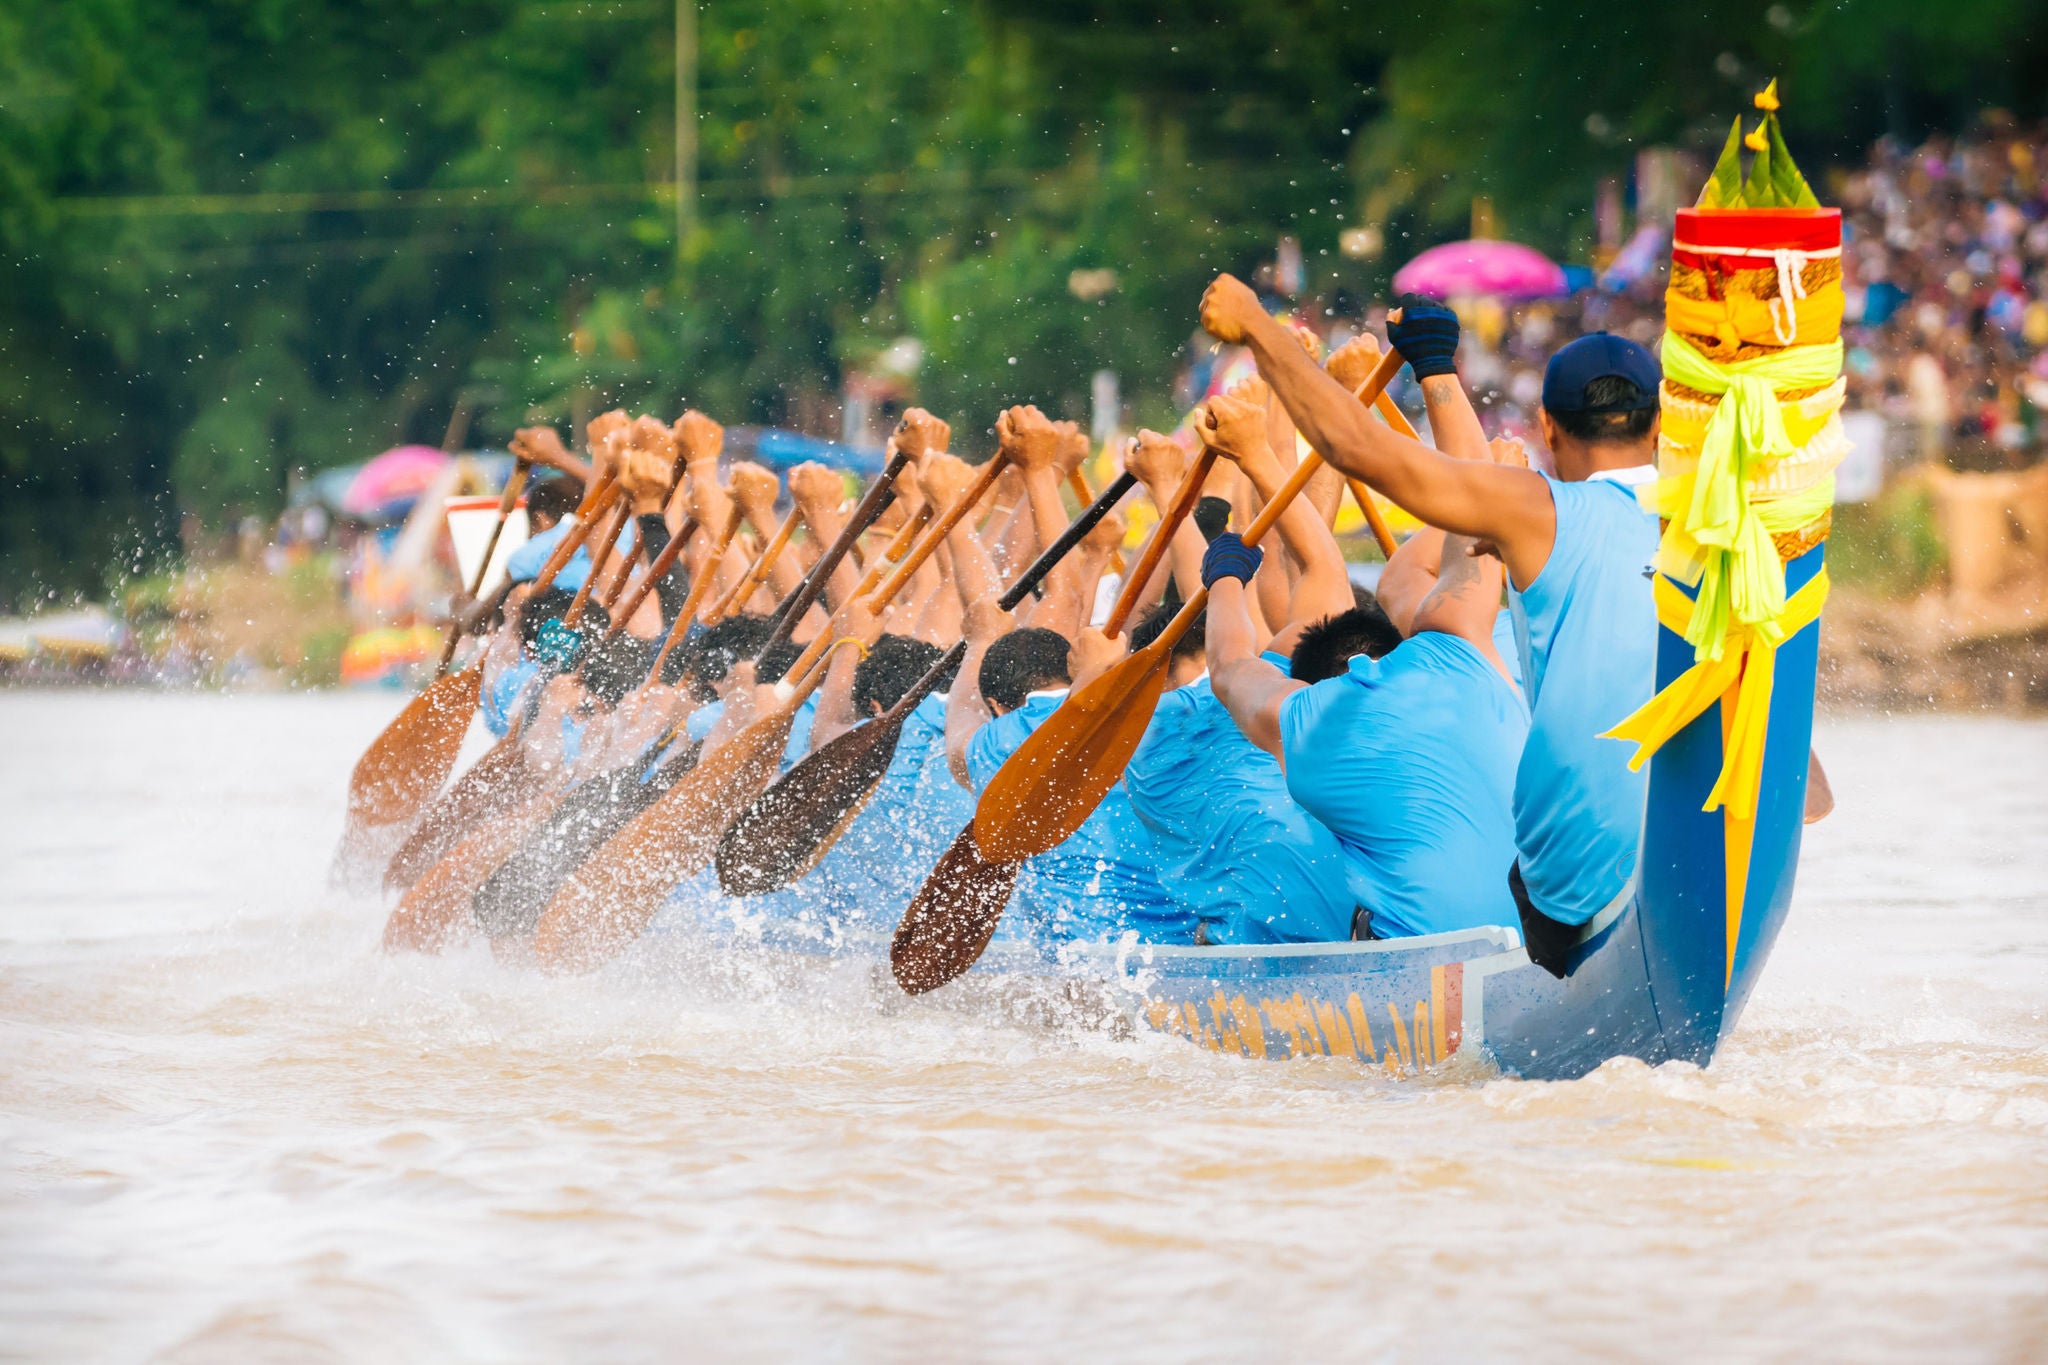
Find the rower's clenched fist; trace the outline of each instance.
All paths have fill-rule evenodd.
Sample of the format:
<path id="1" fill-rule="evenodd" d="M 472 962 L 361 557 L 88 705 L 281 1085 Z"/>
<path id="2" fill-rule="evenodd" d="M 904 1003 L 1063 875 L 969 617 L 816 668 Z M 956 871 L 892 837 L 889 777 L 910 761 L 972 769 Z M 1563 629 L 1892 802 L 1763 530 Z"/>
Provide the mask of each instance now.
<path id="1" fill-rule="evenodd" d="M 651 417 L 641 417 L 615 432 L 612 439 L 619 455 L 619 481 L 631 503 L 635 515 L 658 513 L 666 506 L 675 464 L 675 447 L 673 435 L 665 424 Z"/>
<path id="2" fill-rule="evenodd" d="M 1125 468 L 1139 479 L 1156 501 L 1171 494 L 1185 476 L 1187 461 L 1182 447 L 1170 437 L 1148 429 L 1141 429 L 1126 447 Z"/>
<path id="3" fill-rule="evenodd" d="M 1259 383 L 1257 392 L 1242 392 L 1244 385 L 1210 398 L 1195 412 L 1194 429 L 1205 445 L 1235 463 L 1270 453 L 1264 385 Z"/>
<path id="4" fill-rule="evenodd" d="M 1106 556 L 1120 547 L 1126 536 L 1127 524 L 1123 514 L 1113 510 L 1097 523 L 1084 537 L 1081 546 L 1084 553 Z"/>
<path id="5" fill-rule="evenodd" d="M 1006 409 L 998 419 L 996 427 L 1000 450 L 1011 462 L 1026 471 L 1054 468 L 1067 444 L 1067 435 L 1035 406 L 1025 405 Z"/>
<path id="6" fill-rule="evenodd" d="M 618 439 L 630 424 L 631 419 L 622 409 L 614 409 L 592 418 L 586 426 L 586 435 L 596 473 L 602 475 L 609 473 L 616 477 L 619 472 Z"/>
<path id="7" fill-rule="evenodd" d="M 699 411 L 689 410 L 674 425 L 674 433 L 688 463 L 693 465 L 718 459 L 723 450 L 724 430 L 720 424 Z"/>
<path id="8" fill-rule="evenodd" d="M 912 407 L 904 412 L 892 439 L 897 449 L 909 453 L 913 461 L 921 463 L 930 453 L 948 451 L 950 447 L 950 425 L 922 408 Z"/>
<path id="9" fill-rule="evenodd" d="M 528 461 L 532 465 L 549 467 L 565 471 L 571 469 L 569 453 L 556 430 L 549 426 L 519 428 L 509 444 L 513 454 Z"/>
<path id="10" fill-rule="evenodd" d="M 730 468 L 730 484 L 731 494 L 755 529 L 765 535 L 773 533 L 776 523 L 774 508 L 781 491 L 780 482 L 772 472 L 753 462 L 737 462 Z"/>
<path id="11" fill-rule="evenodd" d="M 945 452 L 935 452 L 927 457 L 922 468 L 907 472 L 904 477 L 917 491 L 920 496 L 941 511 L 953 506 L 965 493 L 976 477 L 975 470 L 964 461 Z"/>
<path id="12" fill-rule="evenodd" d="M 1362 334 L 1346 343 L 1331 355 L 1325 367 L 1328 373 L 1348 390 L 1355 393 L 1366 383 L 1378 365 L 1382 352 L 1377 340 L 1370 335 Z"/>
<path id="13" fill-rule="evenodd" d="M 821 511 L 828 512 L 836 511 L 845 500 L 845 484 L 841 474 L 815 461 L 806 461 L 791 469 L 788 478 L 790 493 L 797 506 L 808 515 Z"/>
<path id="14" fill-rule="evenodd" d="M 1267 316 L 1255 292 L 1234 276 L 1226 273 L 1218 276 L 1206 289 L 1201 302 L 1200 318 L 1203 328 L 1220 341 L 1230 344 L 1241 344 L 1246 341 L 1250 327 Z"/>

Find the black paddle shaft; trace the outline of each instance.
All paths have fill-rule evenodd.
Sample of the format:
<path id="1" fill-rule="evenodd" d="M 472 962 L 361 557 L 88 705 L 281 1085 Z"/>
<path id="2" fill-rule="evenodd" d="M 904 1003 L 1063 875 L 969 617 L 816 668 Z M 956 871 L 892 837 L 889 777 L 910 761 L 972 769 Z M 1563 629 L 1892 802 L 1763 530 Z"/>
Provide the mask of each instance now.
<path id="1" fill-rule="evenodd" d="M 1000 597 L 999 604 L 1005 612 L 1014 610 L 1028 594 L 1032 593 L 1069 552 L 1091 531 L 1138 482 L 1135 474 L 1125 471 L 1120 473 L 1089 506 L 1081 511 L 1065 530 L 1025 571 L 1021 577 Z"/>
<path id="2" fill-rule="evenodd" d="M 789 604 L 761 649 L 761 655 L 789 638 L 795 627 L 819 596 L 831 574 L 850 551 L 855 541 L 872 525 L 894 493 L 893 482 L 911 462 L 910 452 L 899 449 L 856 506 L 842 534 L 834 544 L 826 549 Z"/>

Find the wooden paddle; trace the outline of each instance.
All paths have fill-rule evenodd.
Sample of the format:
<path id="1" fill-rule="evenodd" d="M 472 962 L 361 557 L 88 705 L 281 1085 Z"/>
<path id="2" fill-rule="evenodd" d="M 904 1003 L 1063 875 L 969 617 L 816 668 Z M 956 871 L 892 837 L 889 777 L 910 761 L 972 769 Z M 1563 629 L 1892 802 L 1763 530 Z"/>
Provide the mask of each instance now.
<path id="1" fill-rule="evenodd" d="M 975 824 L 968 822 L 915 895 L 892 936 L 890 955 L 892 974 L 906 994 L 928 992 L 957 978 L 977 961 L 988 944 L 1013 891 L 1022 863 L 989 861 L 975 842 Z"/>
<path id="2" fill-rule="evenodd" d="M 506 524 L 523 488 L 531 467 L 531 461 L 523 455 L 516 458 L 498 507 L 497 518 L 466 596 L 471 604 L 481 595 L 482 586 Z M 447 674 L 463 632 L 463 623 L 459 614 L 452 624 L 434 677 L 438 679 Z"/>
<path id="3" fill-rule="evenodd" d="M 796 627 L 823 591 L 833 572 L 895 495 L 894 482 L 913 460 L 909 451 L 898 449 L 876 480 L 866 491 L 839 536 L 814 565 L 791 601 L 784 606 L 763 652 L 790 638 Z"/>
<path id="4" fill-rule="evenodd" d="M 937 511 L 933 504 L 925 502 L 904 523 L 893 536 L 883 551 L 867 569 L 855 593 L 855 597 L 866 597 L 879 584 L 883 575 L 902 561 L 916 538 L 930 522 Z"/>
<path id="5" fill-rule="evenodd" d="M 700 527 L 695 516 L 686 517 L 681 528 L 649 565 L 620 610 L 612 613 L 613 618 L 607 632 L 607 637 L 616 636 L 670 571 Z"/>
<path id="6" fill-rule="evenodd" d="M 815 866 L 864 806 L 891 763 L 907 716 L 963 661 L 967 644 L 958 642 L 884 714 L 839 735 L 810 754 L 775 781 L 728 827 L 714 854 L 722 889 L 733 896 L 759 895 L 789 885 Z M 1013 611 L 1138 482 L 1126 471 L 1111 483 L 1003 594 L 999 601 L 1004 611 Z"/>
<path id="7" fill-rule="evenodd" d="M 1080 827 L 1115 782 L 1141 739 L 1163 687 L 1169 651 L 1201 614 L 1209 594 L 1197 589 L 1158 638 L 1082 688 L 1073 691 L 1004 764 L 980 798 L 975 819 L 978 846 L 992 861 L 1018 861 L 1054 849 Z M 1323 463 L 1319 453 L 1304 458 L 1246 531 L 1245 543 L 1255 545 Z M 1404 364 L 1398 352 L 1388 350 L 1365 387 L 1376 395 Z"/>
<path id="8" fill-rule="evenodd" d="M 384 885 L 393 890 L 408 886 L 448 852 L 476 821 L 485 820 L 530 796 L 535 776 L 528 771 L 515 728 L 482 756 L 449 789 L 435 798 L 386 868 Z M 587 494 L 579 514 L 549 556 L 533 583 L 535 593 L 547 589 L 581 546 L 595 522 L 579 519 L 584 511 L 596 510 L 610 484 L 604 479 Z"/>
<path id="9" fill-rule="evenodd" d="M 777 527 L 768 543 L 747 571 L 727 594 L 707 613 L 707 620 L 716 621 L 739 610 L 766 580 L 776 560 L 789 542 L 800 519 L 799 514 L 793 507 Z"/>
<path id="10" fill-rule="evenodd" d="M 373 828 L 403 824 L 413 819 L 446 781 L 481 696 L 482 657 L 457 673 L 439 678 L 415 697 L 363 752 L 350 776 L 344 847 Z M 549 583 L 588 535 L 589 521 L 577 518 L 551 556 L 543 579 Z M 585 509 L 605 505 L 614 488 L 609 479 L 603 479 L 586 494 Z"/>
<path id="11" fill-rule="evenodd" d="M 790 668 L 768 713 L 735 734 L 614 835 L 567 880 L 541 916 L 534 935 L 537 959 L 552 970 L 583 970 L 600 964 L 634 941 L 675 884 L 702 869 L 733 814 L 756 796 L 777 773 L 798 710 L 824 678 L 828 627 Z M 811 569 L 755 660 L 756 664 L 784 642 L 858 538 L 866 532 L 894 494 L 889 486 L 911 462 L 909 452 L 898 451 L 874 486 L 867 490 L 839 535 Z"/>
<path id="12" fill-rule="evenodd" d="M 1176 493 L 1169 508 L 1163 509 L 1161 519 L 1136 566 L 1126 578 L 1102 630 L 1106 638 L 1119 635 L 1139 598 L 1165 556 L 1178 529 L 1199 503 L 1203 488 L 1218 458 L 1216 451 L 1205 448 L 1195 461 Z"/>
<path id="13" fill-rule="evenodd" d="M 968 515 L 994 485 L 1009 459 L 999 450 L 981 469 L 977 476 L 954 505 L 936 519 L 916 545 L 889 577 L 872 595 L 870 610 L 879 614 L 879 607 L 894 597 L 944 540 L 958 522 Z"/>
<path id="14" fill-rule="evenodd" d="M 1371 490 L 1364 482 L 1354 476 L 1346 475 L 1345 481 L 1365 518 L 1384 557 L 1390 558 L 1398 546 Z M 1419 441 L 1419 434 L 1406 417 L 1382 389 L 1369 403 L 1396 432 Z M 1364 401 L 1365 389 L 1371 387 L 1369 379 L 1354 395 Z"/>

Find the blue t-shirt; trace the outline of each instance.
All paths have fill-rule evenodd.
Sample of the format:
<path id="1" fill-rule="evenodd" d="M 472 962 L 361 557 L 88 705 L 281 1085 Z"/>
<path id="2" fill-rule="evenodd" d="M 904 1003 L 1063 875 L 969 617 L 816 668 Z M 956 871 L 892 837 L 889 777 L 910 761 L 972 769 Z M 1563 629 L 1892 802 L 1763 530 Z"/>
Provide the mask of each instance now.
<path id="1" fill-rule="evenodd" d="M 796 888 L 847 919 L 893 924 L 974 812 L 975 799 L 954 780 L 948 767 L 944 737 L 946 701 L 941 693 L 925 697 L 905 719 L 892 760 L 866 804 L 841 837 Z"/>
<path id="2" fill-rule="evenodd" d="M 1637 503 L 1632 489 L 1612 480 L 1548 481 L 1556 509 L 1556 539 L 1544 567 L 1525 591 L 1510 591 L 1532 723 L 1515 782 L 1514 806 L 1519 863 L 1531 900 L 1546 915 L 1566 924 L 1582 924 L 1618 897 L 1635 873 L 1648 775 L 1628 770 L 1629 744 L 1597 738 L 1651 699 L 1655 677 L 1656 621 L 1650 569 L 1658 544 L 1657 520 Z"/>
<path id="3" fill-rule="evenodd" d="M 1289 794 L 1280 762 L 1245 738 L 1205 678 L 1163 694 L 1142 741 L 1125 770 L 1124 783 L 1134 811 L 1153 836 L 1160 879 L 1177 902 L 1203 923 L 1208 942 L 1229 944 L 1348 940 L 1354 908 L 1343 849 L 1330 830 L 1300 807 Z M 1285 657 L 1265 656 L 1286 671 Z"/>
<path id="4" fill-rule="evenodd" d="M 540 677 L 540 664 L 522 653 L 515 661 L 497 672 L 482 690 L 480 708 L 487 728 L 494 735 L 502 737 L 509 732 L 513 720 L 526 698 L 527 689 Z"/>
<path id="5" fill-rule="evenodd" d="M 531 537 L 506 559 L 506 569 L 509 580 L 516 583 L 534 581 L 555 548 L 570 529 L 567 518 Z M 586 541 L 565 564 L 551 585 L 571 593 L 580 590 L 591 569 L 591 560 Z M 629 521 L 618 541 L 619 553 L 629 553 L 636 542 L 636 527 Z"/>
<path id="6" fill-rule="evenodd" d="M 1516 635 L 1512 610 L 1503 609 L 1496 614 L 1492 635 L 1492 640 L 1517 688 L 1524 687 L 1524 673 L 1519 643 Z"/>
<path id="7" fill-rule="evenodd" d="M 1346 673 L 1288 695 L 1279 716 L 1288 789 L 1297 802 L 1332 829 L 1346 852 L 1353 896 L 1370 911 L 1375 936 L 1389 938 L 1519 922 L 1507 880 L 1515 852 L 1511 802 L 1517 761 L 1529 726 L 1528 710 L 1512 684 L 1469 642 L 1448 634 L 1424 630 L 1378 660 L 1354 656 Z"/>
<path id="8" fill-rule="evenodd" d="M 1195 918 L 1168 896 L 1156 872 L 1157 854 L 1150 835 L 1132 809 L 1128 794 L 1118 783 L 1076 833 L 1052 851 L 1027 860 L 1019 871 L 1012 914 L 1006 914 L 997 931 L 1007 937 L 1018 934 L 1047 945 L 1069 940 L 1114 938 L 1131 929 L 1145 942 L 1192 942 Z M 1002 764 L 1059 705 L 1065 692 L 1029 696 L 1022 706 L 979 727 L 968 744 L 966 762 L 978 798 Z"/>
<path id="9" fill-rule="evenodd" d="M 815 716 L 817 695 L 814 691 L 796 711 L 780 768 L 785 772 L 808 753 L 812 722 Z M 689 741 L 701 743 L 723 716 L 724 700 L 715 699 L 694 710 L 685 722 L 685 734 Z"/>

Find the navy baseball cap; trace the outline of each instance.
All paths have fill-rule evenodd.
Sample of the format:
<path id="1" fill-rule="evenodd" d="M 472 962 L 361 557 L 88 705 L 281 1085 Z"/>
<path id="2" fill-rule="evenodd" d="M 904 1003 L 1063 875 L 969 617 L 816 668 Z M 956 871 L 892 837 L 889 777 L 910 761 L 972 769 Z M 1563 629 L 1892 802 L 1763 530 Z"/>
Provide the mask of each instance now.
<path id="1" fill-rule="evenodd" d="M 1657 406 L 1661 372 L 1660 363 L 1648 349 L 1630 339 L 1602 331 L 1582 336 L 1556 351 L 1545 370 L 1541 399 L 1542 406 L 1553 413 L 1577 413 L 1597 410 L 1586 400 L 1585 389 L 1595 379 L 1614 377 L 1628 380 L 1643 393 L 1639 400 L 1620 407 L 1602 406 L 1599 411 L 1639 411 Z"/>

